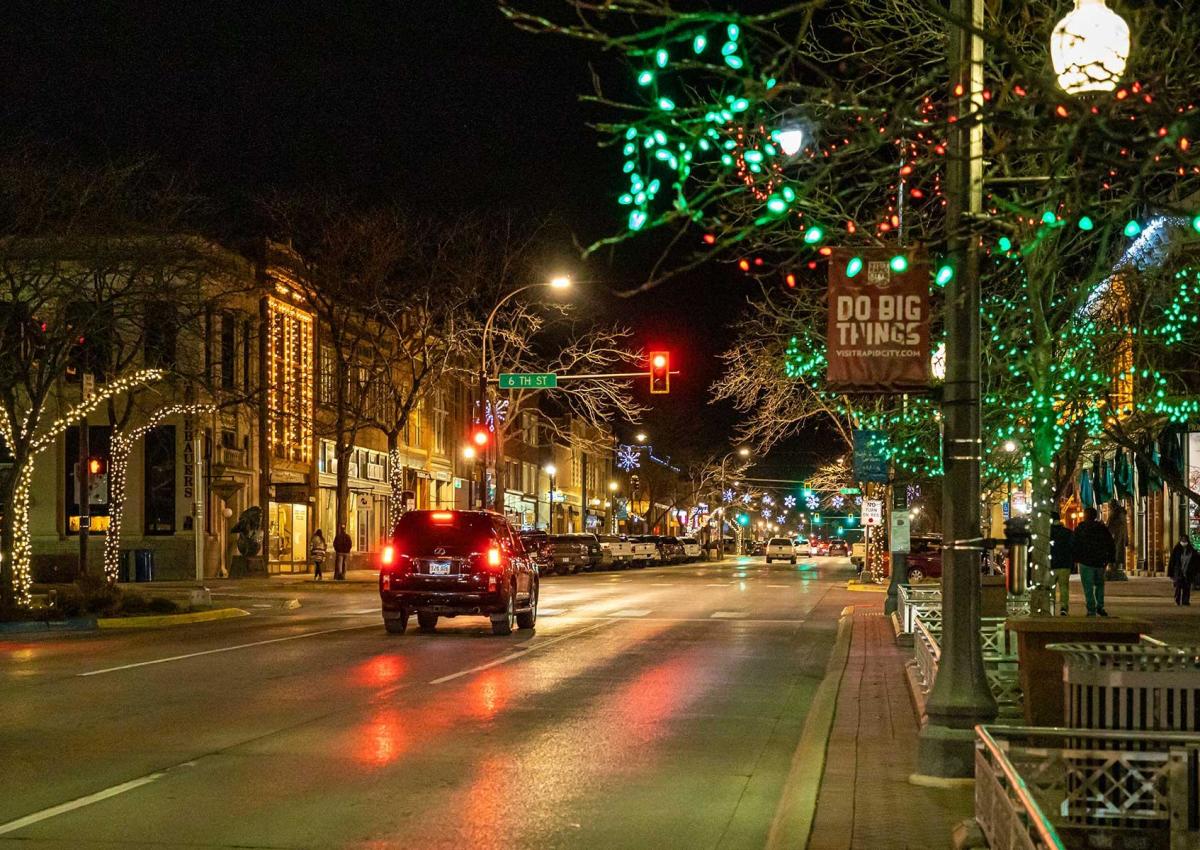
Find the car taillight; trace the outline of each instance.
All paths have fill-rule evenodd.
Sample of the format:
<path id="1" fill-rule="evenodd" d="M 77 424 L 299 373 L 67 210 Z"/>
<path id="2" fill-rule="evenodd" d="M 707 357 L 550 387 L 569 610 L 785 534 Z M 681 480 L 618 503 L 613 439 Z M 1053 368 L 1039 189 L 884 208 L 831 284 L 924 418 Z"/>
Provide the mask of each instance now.
<path id="1" fill-rule="evenodd" d="M 443 512 L 432 512 L 431 517 L 432 521 L 437 522 L 449 522 L 453 520 L 454 516 L 453 512 L 445 511 Z"/>
<path id="2" fill-rule="evenodd" d="M 488 549 L 486 561 L 489 568 L 496 568 L 501 566 L 502 562 L 502 557 L 500 549 L 497 547 L 492 547 Z"/>
<path id="3" fill-rule="evenodd" d="M 394 564 L 396 560 L 396 552 L 395 547 L 391 545 L 386 545 L 383 550 L 381 557 L 381 563 L 385 568 Z"/>

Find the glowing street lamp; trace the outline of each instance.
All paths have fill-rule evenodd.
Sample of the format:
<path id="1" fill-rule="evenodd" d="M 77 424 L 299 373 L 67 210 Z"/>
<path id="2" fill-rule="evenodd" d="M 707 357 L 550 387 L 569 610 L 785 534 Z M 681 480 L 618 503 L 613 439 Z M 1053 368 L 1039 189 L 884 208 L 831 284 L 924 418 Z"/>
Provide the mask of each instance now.
<path id="1" fill-rule="evenodd" d="M 1050 50 L 1052 62 L 1061 88 L 1072 95 L 1093 91 L 1112 91 L 1125 70 L 1130 48 L 1130 33 L 1128 25 L 1120 15 L 1108 8 L 1103 0 L 1075 0 L 1075 8 L 1057 23 L 1051 37 Z"/>
<path id="2" fill-rule="evenodd" d="M 787 127 L 773 133 L 773 137 L 786 156 L 794 156 L 803 148 L 806 138 L 803 128 L 797 127 Z"/>

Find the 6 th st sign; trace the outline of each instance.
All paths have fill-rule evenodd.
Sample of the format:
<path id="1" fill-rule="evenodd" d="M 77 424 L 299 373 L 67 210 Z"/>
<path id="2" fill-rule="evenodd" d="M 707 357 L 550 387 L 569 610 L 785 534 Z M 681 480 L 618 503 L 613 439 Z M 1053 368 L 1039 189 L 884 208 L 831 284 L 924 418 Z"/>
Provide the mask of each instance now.
<path id="1" fill-rule="evenodd" d="M 537 389 L 558 388 L 558 376 L 554 373 L 532 373 L 528 374 L 508 373 L 500 373 L 498 383 L 500 389 Z"/>

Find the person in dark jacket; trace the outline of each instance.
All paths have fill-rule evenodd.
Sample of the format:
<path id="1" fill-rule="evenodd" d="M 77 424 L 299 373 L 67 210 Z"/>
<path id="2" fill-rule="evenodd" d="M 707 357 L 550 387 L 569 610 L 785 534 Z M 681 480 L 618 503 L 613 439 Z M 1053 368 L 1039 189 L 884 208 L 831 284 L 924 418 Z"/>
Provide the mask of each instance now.
<path id="1" fill-rule="evenodd" d="M 1099 521 L 1095 507 L 1087 507 L 1084 512 L 1084 519 L 1074 531 L 1071 548 L 1073 560 L 1078 563 L 1088 616 L 1109 616 L 1104 608 L 1104 586 L 1106 565 L 1113 562 L 1115 548 L 1112 536 L 1104 524 Z"/>
<path id="2" fill-rule="evenodd" d="M 346 580 L 348 554 L 352 548 L 352 541 L 344 526 L 340 526 L 332 544 L 335 552 L 334 580 Z"/>
<path id="3" fill-rule="evenodd" d="M 1177 605 L 1190 606 L 1190 595 L 1194 579 L 1200 569 L 1200 554 L 1193 545 L 1189 535 L 1181 534 L 1180 539 L 1171 552 L 1168 569 L 1168 574 L 1173 580 L 1175 591 L 1175 600 Z"/>
<path id="4" fill-rule="evenodd" d="M 1050 542 L 1050 567 L 1054 576 L 1057 595 L 1059 600 L 1060 615 L 1067 616 L 1069 612 L 1069 580 L 1074 567 L 1074 561 L 1072 555 L 1072 531 L 1061 523 L 1060 513 L 1052 510 L 1051 515 Z"/>

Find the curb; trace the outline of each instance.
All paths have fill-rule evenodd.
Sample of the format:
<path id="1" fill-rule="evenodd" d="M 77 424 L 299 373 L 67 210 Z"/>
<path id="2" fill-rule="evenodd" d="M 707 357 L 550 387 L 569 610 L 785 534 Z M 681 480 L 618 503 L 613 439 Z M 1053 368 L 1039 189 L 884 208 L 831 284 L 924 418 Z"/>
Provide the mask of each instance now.
<path id="1" fill-rule="evenodd" d="M 808 846 L 815 817 L 818 796 L 826 762 L 828 742 L 834 720 L 842 679 L 848 662 L 852 631 L 854 606 L 846 606 L 838 621 L 837 637 L 826 668 L 826 672 L 814 695 L 770 829 L 765 846 L 767 850 L 802 850 Z"/>
<path id="2" fill-rule="evenodd" d="M 250 612 L 237 608 L 220 608 L 212 610 L 170 615 L 154 615 L 118 618 L 100 618 L 95 621 L 98 628 L 104 630 L 112 630 L 163 627 L 221 620 L 244 616 L 248 616 Z"/>
<path id="3" fill-rule="evenodd" d="M 847 582 L 846 589 L 854 592 L 887 593 L 889 588 L 885 585 L 865 584 L 861 584 L 851 580 Z"/>
<path id="4" fill-rule="evenodd" d="M 88 631 L 97 629 L 97 621 L 93 618 L 77 618 L 77 619 L 42 621 L 20 621 L 0 623 L 0 634 L 43 634 L 55 632 Z"/>

